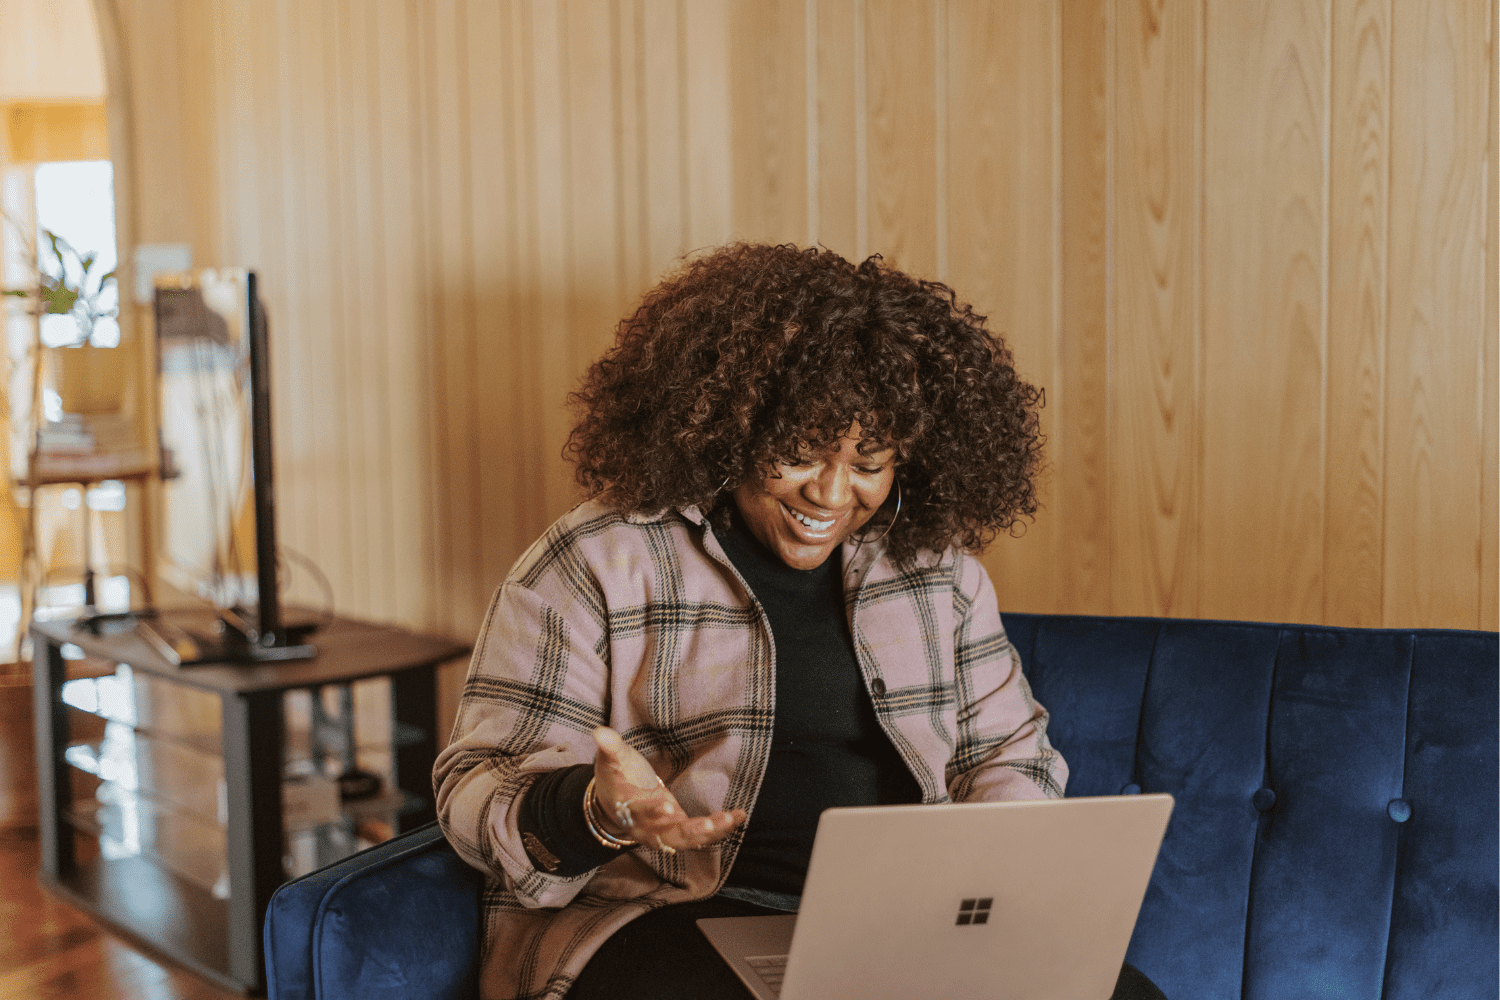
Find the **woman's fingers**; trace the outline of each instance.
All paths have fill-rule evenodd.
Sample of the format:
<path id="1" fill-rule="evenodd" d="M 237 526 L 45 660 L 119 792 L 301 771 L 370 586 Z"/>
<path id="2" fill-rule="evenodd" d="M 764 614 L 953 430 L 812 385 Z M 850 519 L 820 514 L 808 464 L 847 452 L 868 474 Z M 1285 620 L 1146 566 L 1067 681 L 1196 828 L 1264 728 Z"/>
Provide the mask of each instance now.
<path id="1" fill-rule="evenodd" d="M 689 850 L 709 846 L 720 841 L 745 820 L 745 813 L 741 810 L 717 813 L 707 816 L 689 817 L 678 806 L 672 812 L 658 806 L 637 810 L 636 821 L 632 829 L 632 836 L 644 845 L 660 849 Z"/>
<path id="2" fill-rule="evenodd" d="M 598 750 L 595 761 L 595 794 L 612 832 L 661 850 L 689 850 L 708 846 L 721 840 L 746 819 L 745 811 L 737 809 L 704 817 L 690 817 L 660 780 L 645 757 L 631 747 L 611 728 L 600 726 L 593 733 Z"/>

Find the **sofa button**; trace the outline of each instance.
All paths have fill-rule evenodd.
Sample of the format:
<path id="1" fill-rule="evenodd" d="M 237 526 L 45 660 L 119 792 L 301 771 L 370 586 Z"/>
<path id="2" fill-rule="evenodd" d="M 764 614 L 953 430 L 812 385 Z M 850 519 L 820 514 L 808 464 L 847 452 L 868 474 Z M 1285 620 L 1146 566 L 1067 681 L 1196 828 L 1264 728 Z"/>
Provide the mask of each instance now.
<path id="1" fill-rule="evenodd" d="M 1122 787 L 1119 794 L 1124 795 L 1136 795 L 1141 793 L 1141 789 L 1139 785 L 1134 783 L 1128 783 Z"/>
<path id="2" fill-rule="evenodd" d="M 1277 797 L 1274 791 L 1268 787 L 1264 787 L 1257 790 L 1252 797 L 1252 803 L 1255 809 L 1263 813 L 1267 812 L 1274 808 Z"/>
<path id="3" fill-rule="evenodd" d="M 1388 814 L 1395 823 L 1404 823 L 1410 819 L 1412 812 L 1410 805 L 1403 799 L 1398 798 L 1390 801 L 1387 807 Z"/>

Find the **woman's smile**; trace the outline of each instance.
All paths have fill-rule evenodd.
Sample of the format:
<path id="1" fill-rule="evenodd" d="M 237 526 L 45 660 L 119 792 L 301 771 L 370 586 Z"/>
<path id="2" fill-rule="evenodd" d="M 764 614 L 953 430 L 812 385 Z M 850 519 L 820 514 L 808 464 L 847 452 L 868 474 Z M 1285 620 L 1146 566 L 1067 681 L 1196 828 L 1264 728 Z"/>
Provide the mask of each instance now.
<path id="1" fill-rule="evenodd" d="M 895 477 L 895 452 L 889 446 L 867 454 L 860 451 L 861 427 L 856 421 L 835 447 L 820 455 L 809 456 L 800 461 L 779 464 L 765 478 L 740 484 L 732 496 L 752 535 L 790 567 L 806 570 L 820 567 L 839 545 L 868 523 L 888 497 Z"/>

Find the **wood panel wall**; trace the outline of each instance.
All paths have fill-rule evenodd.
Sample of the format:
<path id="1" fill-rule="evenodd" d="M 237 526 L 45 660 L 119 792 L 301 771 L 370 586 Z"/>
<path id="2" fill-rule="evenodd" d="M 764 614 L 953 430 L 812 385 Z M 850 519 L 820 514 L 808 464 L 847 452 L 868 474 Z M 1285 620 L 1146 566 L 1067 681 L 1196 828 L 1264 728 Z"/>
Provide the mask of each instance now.
<path id="1" fill-rule="evenodd" d="M 176 145 L 141 146 L 143 187 L 175 169 L 177 186 L 144 193 L 141 241 L 187 240 L 198 264 L 244 264 L 260 271 L 272 324 L 277 490 L 281 541 L 319 563 L 345 612 L 473 637 L 491 592 L 523 549 L 578 498 L 560 451 L 571 424 L 562 400 L 589 361 L 608 345 L 617 317 L 686 251 L 728 239 L 730 210 L 725 7 L 711 2 L 474 3 L 340 0 L 246 4 L 230 0 L 122 4 L 136 47 L 137 90 L 170 90 L 139 106 L 169 107 Z M 293 588 L 314 601 L 319 591 L 293 564 Z"/>
<path id="2" fill-rule="evenodd" d="M 561 400 L 632 301 L 684 252 L 735 237 L 822 243 L 946 280 L 984 311 L 1045 394 L 1050 463 L 1043 511 L 1023 537 L 1000 539 L 987 556 L 1006 609 L 1413 626 L 1496 627 L 1495 22 L 1488 0 L 1197 0 L 525 0 L 135 0 L 119 6 L 135 101 L 138 241 L 192 243 L 199 263 L 247 264 L 262 272 L 273 324 L 277 470 L 282 538 L 328 572 L 342 610 L 470 637 L 507 566 L 577 495 L 559 454 L 570 422 Z"/>
<path id="3" fill-rule="evenodd" d="M 949 282 L 990 317 L 1032 379 L 1045 387 L 1051 466 L 1044 511 L 1021 539 L 1001 539 L 987 556 L 1006 608 L 1400 626 L 1496 627 L 1494 9 L 1484 0 L 1431 4 L 1397 0 L 1236 0 L 1230 3 L 1015 0 L 764 0 L 735 5 L 735 228 L 755 238 L 817 240 L 851 255 L 879 252 L 908 269 Z"/>

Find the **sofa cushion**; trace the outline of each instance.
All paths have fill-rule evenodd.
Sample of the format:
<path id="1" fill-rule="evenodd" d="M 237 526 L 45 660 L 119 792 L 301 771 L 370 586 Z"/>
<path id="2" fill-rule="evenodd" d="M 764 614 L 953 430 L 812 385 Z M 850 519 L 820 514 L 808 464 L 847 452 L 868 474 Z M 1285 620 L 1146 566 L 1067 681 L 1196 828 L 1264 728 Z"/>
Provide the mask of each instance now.
<path id="1" fill-rule="evenodd" d="M 1053 714 L 1050 736 L 1071 765 L 1069 796 L 1169 791 L 1178 803 L 1127 957 L 1172 996 L 1214 998 L 1468 996 L 1492 992 L 1497 976 L 1497 651 L 1495 634 L 1061 616 L 1004 616 L 1038 698 Z"/>

